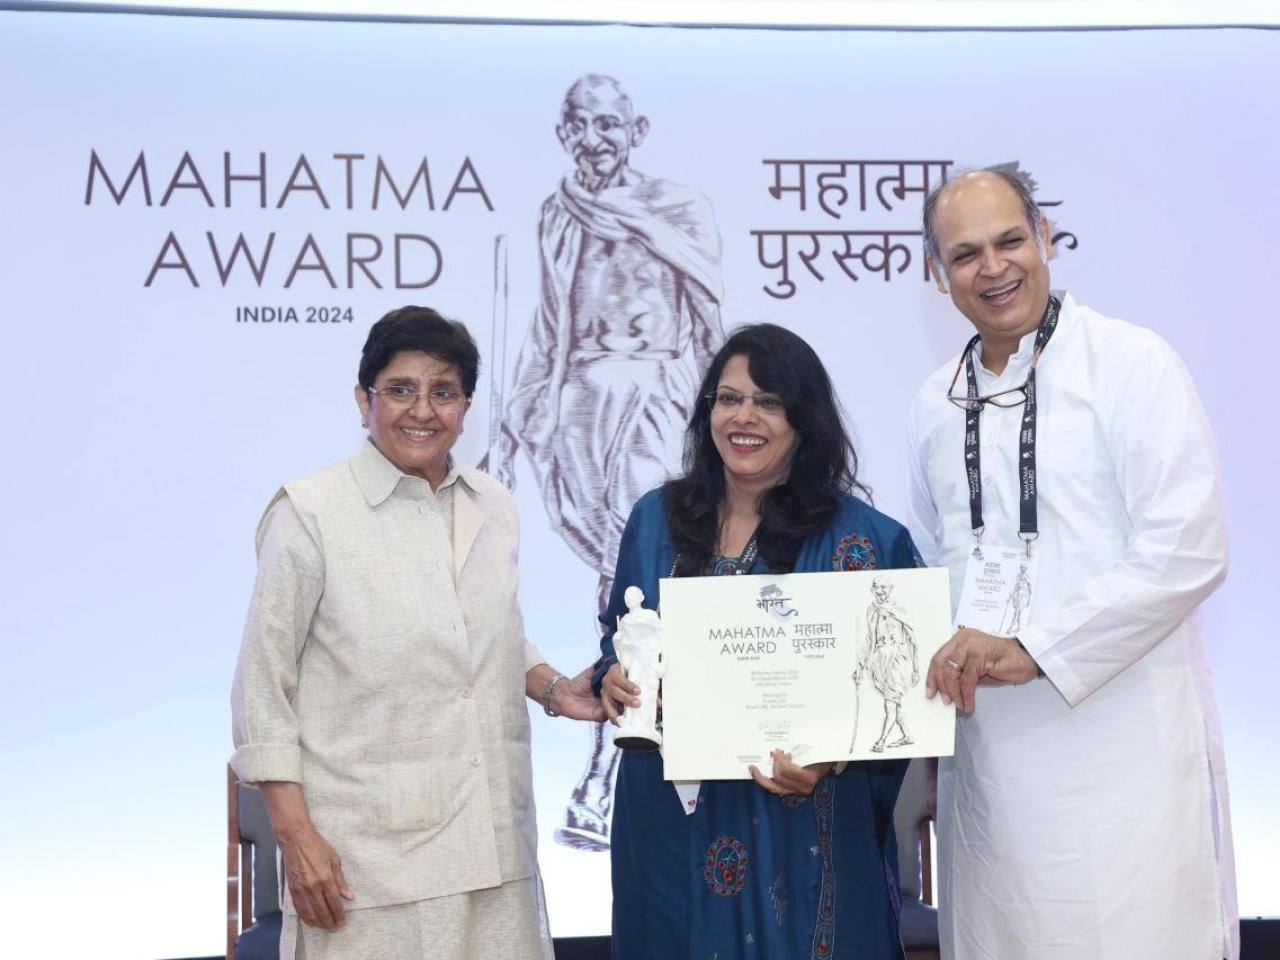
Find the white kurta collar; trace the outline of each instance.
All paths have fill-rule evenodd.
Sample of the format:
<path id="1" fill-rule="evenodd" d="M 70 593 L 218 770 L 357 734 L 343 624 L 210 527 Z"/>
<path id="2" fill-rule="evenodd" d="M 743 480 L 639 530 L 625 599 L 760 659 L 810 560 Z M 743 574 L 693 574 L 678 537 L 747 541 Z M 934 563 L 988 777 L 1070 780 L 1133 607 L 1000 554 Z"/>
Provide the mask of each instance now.
<path id="1" fill-rule="evenodd" d="M 981 340 L 974 349 L 977 375 L 984 383 L 999 384 L 1009 380 L 1024 378 L 1034 355 L 1035 342 L 1038 332 L 1038 327 L 1023 336 L 1019 341 L 1017 349 L 1010 356 L 1003 371 L 998 375 L 989 370 L 982 361 L 983 345 Z M 1061 305 L 1054 339 L 1063 338 L 1074 319 L 1076 308 L 1075 302 L 1064 289 L 1052 289 L 1049 294 L 1060 301 Z"/>

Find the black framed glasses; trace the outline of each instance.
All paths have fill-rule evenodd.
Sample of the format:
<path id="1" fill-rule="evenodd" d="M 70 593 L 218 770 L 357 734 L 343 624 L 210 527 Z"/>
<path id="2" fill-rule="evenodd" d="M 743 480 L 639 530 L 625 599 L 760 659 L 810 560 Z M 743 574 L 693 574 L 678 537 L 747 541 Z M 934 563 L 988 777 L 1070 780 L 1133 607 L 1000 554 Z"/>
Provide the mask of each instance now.
<path id="1" fill-rule="evenodd" d="M 1042 352 L 1042 346 L 1035 349 L 1027 376 L 1021 385 L 989 394 L 970 397 L 967 393 L 958 395 L 954 392 L 960 376 L 972 351 L 981 338 L 974 336 L 962 353 L 947 391 L 947 399 L 956 406 L 967 411 L 975 410 L 986 404 L 1004 408 L 1011 408 L 1023 405 L 1027 399 L 1027 391 Z"/>

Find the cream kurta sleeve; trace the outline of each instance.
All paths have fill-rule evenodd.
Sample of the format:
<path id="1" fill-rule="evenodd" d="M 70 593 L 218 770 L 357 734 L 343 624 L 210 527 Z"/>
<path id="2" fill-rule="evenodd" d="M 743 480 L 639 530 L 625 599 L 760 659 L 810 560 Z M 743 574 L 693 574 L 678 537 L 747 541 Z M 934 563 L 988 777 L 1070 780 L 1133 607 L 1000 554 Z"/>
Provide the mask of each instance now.
<path id="1" fill-rule="evenodd" d="M 1226 576 L 1227 540 L 1215 449 L 1210 426 L 1187 370 L 1170 346 L 1153 334 L 1149 344 L 1122 379 L 1103 420 L 1107 434 L 1094 440 L 1107 446 L 1131 525 L 1124 554 L 1111 569 L 1085 581 L 1054 609 L 1037 613 L 1033 624 L 1020 633 L 1020 639 L 1069 704 L 1075 706 L 1161 642 L 1209 596 Z"/>
<path id="2" fill-rule="evenodd" d="M 537 646 L 532 642 L 526 639 L 524 646 L 526 671 L 530 670 L 542 663 L 547 663 L 546 658 L 542 656 Z"/>
<path id="3" fill-rule="evenodd" d="M 302 766 L 298 735 L 298 723 L 293 704 L 298 677 L 298 664 L 324 584 L 324 563 L 320 550 L 301 521 L 290 500 L 282 491 L 266 512 L 258 530 L 258 569 L 232 688 L 233 753 L 232 765 L 242 782 L 302 781 Z"/>

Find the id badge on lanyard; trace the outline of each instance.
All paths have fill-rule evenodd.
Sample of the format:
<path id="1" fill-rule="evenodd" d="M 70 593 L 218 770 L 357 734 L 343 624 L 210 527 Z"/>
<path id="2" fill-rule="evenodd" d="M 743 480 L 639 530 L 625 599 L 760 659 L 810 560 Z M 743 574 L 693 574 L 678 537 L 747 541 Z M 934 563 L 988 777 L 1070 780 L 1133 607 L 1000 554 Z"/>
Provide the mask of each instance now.
<path id="1" fill-rule="evenodd" d="M 1025 626 L 1037 580 L 1038 552 L 1032 549 L 1038 533 L 1036 470 L 1036 386 L 1034 361 L 1026 383 L 1024 406 L 1019 436 L 1020 543 L 983 543 L 982 487 L 979 430 L 984 400 L 979 397 L 972 351 L 979 338 L 974 336 L 965 351 L 968 396 L 964 452 L 974 545 L 967 561 L 955 622 L 992 634 L 1013 637 Z M 1051 296 L 1035 340 L 1036 360 L 1055 330 L 1061 303 Z"/>
<path id="2" fill-rule="evenodd" d="M 983 546 L 972 551 L 967 562 L 955 622 L 995 635 L 1013 637 L 1025 626 L 1037 578 L 1038 554 L 1031 550 L 1029 541 L 1025 546 Z"/>

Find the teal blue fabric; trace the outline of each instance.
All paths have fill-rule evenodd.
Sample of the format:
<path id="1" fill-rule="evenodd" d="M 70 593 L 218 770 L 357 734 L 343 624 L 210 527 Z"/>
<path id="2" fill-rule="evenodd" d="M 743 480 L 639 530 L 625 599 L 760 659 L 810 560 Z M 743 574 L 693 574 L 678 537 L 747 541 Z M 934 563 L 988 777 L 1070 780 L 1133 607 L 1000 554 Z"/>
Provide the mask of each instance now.
<path id="1" fill-rule="evenodd" d="M 663 780 L 660 755 L 625 751 L 619 767 L 611 839 L 613 894 L 612 955 L 617 960 L 730 960 L 737 957 L 758 960 L 888 960 L 902 957 L 892 815 L 907 760 L 850 763 L 842 774 L 825 777 L 811 797 L 776 798 L 750 781 L 704 781 L 696 813 L 686 815 L 671 784 Z M 797 559 L 796 572 L 910 567 L 922 565 L 906 528 L 853 497 L 846 497 L 827 530 L 806 540 Z M 635 506 L 624 531 L 609 607 L 600 617 L 607 627 L 595 673 L 596 688 L 615 659 L 612 641 L 626 586 L 638 585 L 648 598 L 659 597 L 658 580 L 670 573 L 674 561 L 660 488 L 645 495 Z M 716 704 L 708 701 L 705 715 L 713 722 Z M 762 560 L 751 571 L 768 572 Z"/>

